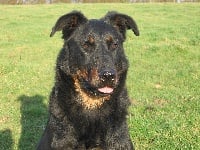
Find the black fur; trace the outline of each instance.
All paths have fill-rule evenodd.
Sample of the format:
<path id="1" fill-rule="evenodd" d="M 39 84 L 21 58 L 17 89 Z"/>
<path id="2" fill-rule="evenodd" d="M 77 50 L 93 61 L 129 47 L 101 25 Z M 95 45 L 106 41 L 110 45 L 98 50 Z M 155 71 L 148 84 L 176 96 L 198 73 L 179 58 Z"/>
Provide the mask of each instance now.
<path id="1" fill-rule="evenodd" d="M 91 149 L 114 150 L 134 150 L 133 145 L 130 138 L 126 121 L 127 108 L 130 104 L 125 83 L 128 66 L 128 62 L 124 54 L 123 43 L 125 39 L 125 34 L 127 29 L 132 29 L 135 35 L 139 37 L 139 31 L 135 22 L 132 18 L 126 15 L 115 12 L 108 12 L 105 17 L 98 20 L 89 20 L 81 13 L 77 11 L 74 11 L 59 18 L 52 30 L 50 36 L 52 37 L 56 31 L 62 30 L 64 42 L 64 45 L 59 54 L 57 59 L 55 83 L 50 97 L 49 112 L 49 119 L 44 133 L 37 148 L 39 150 L 63 149 L 68 150 L 87 150 Z"/>

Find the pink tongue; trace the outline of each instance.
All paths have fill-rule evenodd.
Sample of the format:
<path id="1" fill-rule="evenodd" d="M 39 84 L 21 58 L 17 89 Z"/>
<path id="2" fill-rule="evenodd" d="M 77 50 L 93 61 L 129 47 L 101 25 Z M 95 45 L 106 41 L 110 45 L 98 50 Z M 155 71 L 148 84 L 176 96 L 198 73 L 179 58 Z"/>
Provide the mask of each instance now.
<path id="1" fill-rule="evenodd" d="M 109 94 L 113 92 L 113 88 L 108 87 L 104 87 L 102 88 L 98 88 L 98 92 L 99 91 L 102 93 Z"/>

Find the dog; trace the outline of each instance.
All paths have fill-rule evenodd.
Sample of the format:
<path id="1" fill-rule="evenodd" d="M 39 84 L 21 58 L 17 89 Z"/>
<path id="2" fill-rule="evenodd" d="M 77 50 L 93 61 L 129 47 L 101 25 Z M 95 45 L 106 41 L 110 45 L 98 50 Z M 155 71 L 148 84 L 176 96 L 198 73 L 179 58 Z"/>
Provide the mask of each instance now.
<path id="1" fill-rule="evenodd" d="M 56 68 L 55 83 L 50 96 L 49 109 L 49 117 L 47 125 L 37 148 L 39 150 L 95 150 L 99 149 L 104 150 L 133 150 L 134 148 L 128 130 L 126 119 L 127 113 L 127 109 L 130 104 L 125 83 L 128 69 L 128 61 L 125 55 L 123 44 L 126 38 L 126 30 L 131 29 L 136 36 L 139 36 L 139 31 L 136 23 L 130 16 L 113 11 L 107 13 L 103 18 L 97 19 L 87 19 L 80 11 L 73 11 L 60 17 L 53 28 L 50 37 L 51 37 L 58 31 L 62 31 L 62 37 L 64 40 L 64 44 L 57 58 Z"/>

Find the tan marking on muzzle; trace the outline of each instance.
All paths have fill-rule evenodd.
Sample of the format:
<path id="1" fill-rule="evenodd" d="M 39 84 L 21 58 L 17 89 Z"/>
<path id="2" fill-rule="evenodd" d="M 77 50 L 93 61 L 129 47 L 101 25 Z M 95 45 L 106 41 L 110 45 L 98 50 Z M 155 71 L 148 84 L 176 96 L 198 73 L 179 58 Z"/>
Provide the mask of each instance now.
<path id="1" fill-rule="evenodd" d="M 80 97 L 80 102 L 83 107 L 88 110 L 92 110 L 100 108 L 107 99 L 108 101 L 110 97 L 109 95 L 104 97 L 97 96 L 91 95 L 90 95 L 87 93 L 82 89 L 78 79 L 78 76 L 82 75 L 81 74 L 79 70 L 78 73 L 75 77 L 74 75 L 74 82 L 75 80 L 74 84 L 76 89 L 76 92 L 78 92 Z M 84 71 L 83 74 L 85 74 Z"/>

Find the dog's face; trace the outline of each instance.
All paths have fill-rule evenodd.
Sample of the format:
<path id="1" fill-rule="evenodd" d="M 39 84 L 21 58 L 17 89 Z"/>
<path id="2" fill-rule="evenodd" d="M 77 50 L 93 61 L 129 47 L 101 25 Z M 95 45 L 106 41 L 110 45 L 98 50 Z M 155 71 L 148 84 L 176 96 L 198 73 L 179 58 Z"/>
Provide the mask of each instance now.
<path id="1" fill-rule="evenodd" d="M 102 21 L 96 20 L 91 20 L 80 28 L 74 32 L 74 33 L 70 38 L 67 43 L 70 53 L 70 57 L 69 66 L 74 67 L 69 70 L 74 71 L 72 74 L 77 74 L 78 70 L 79 80 L 80 84 L 81 82 L 81 87 L 91 94 L 104 96 L 112 93 L 118 82 L 118 78 L 123 71 L 127 70 L 127 61 L 125 57 L 122 45 L 122 38 L 120 34 L 116 32 L 115 28 L 107 24 Z"/>
<path id="2" fill-rule="evenodd" d="M 126 74 L 128 67 L 128 62 L 126 58 L 124 53 L 123 44 L 125 37 L 126 29 L 132 29 L 134 33 L 138 36 L 139 32 L 136 24 L 134 20 L 128 16 L 114 12 L 110 12 L 103 18 L 99 20 L 88 20 L 79 12 L 75 12 L 77 11 L 67 14 L 58 19 L 57 23 L 52 30 L 51 37 L 57 30 L 62 30 L 65 42 L 63 51 L 67 51 L 63 54 L 67 56 L 61 56 L 58 63 L 61 70 L 67 74 L 72 76 L 74 80 L 75 86 L 78 92 L 81 93 L 81 96 L 88 100 L 90 97 L 92 102 L 97 101 L 97 105 L 110 98 L 110 97 L 117 87 L 120 81 L 122 74 Z"/>

